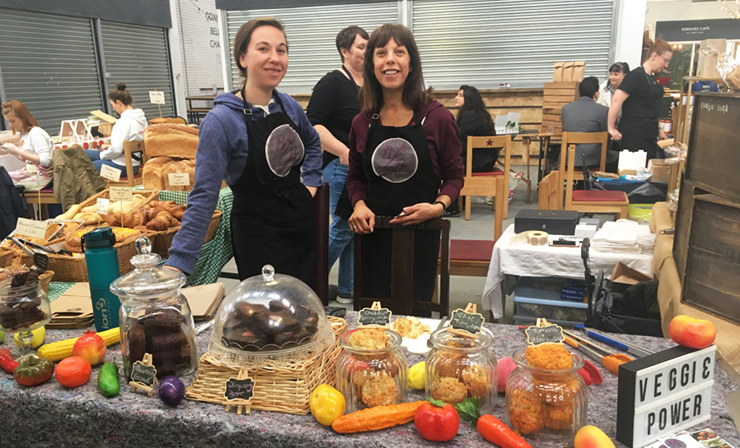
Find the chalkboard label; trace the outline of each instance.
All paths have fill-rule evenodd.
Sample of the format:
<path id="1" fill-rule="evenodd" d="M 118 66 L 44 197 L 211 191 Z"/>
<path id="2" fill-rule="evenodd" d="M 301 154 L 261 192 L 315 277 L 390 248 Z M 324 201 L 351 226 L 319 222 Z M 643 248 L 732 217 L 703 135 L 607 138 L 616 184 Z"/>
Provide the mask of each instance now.
<path id="1" fill-rule="evenodd" d="M 541 327 L 532 326 L 528 327 L 525 332 L 529 345 L 537 345 L 547 343 L 562 343 L 564 339 L 563 331 L 561 327 L 557 325 L 551 325 L 547 326 Z"/>
<path id="2" fill-rule="evenodd" d="M 450 321 L 449 327 L 453 329 L 467 332 L 473 335 L 477 335 L 481 330 L 485 319 L 480 313 L 470 313 L 460 309 L 453 311 Z"/>
<path id="3" fill-rule="evenodd" d="M 236 400 L 242 400 L 249 401 L 253 397 L 254 389 L 254 382 L 251 378 L 241 379 L 231 377 L 226 382 L 226 388 L 223 396 L 229 401 Z"/>
<path id="4" fill-rule="evenodd" d="M 138 361 L 133 364 L 131 374 L 131 381 L 134 382 L 140 383 L 148 387 L 153 387 L 156 383 L 156 379 L 157 371 L 155 367 L 146 365 L 140 361 Z"/>
<path id="5" fill-rule="evenodd" d="M 380 326 L 384 327 L 390 324 L 392 312 L 386 308 L 375 309 L 367 308 L 362 308 L 359 313 L 358 324 L 361 326 Z"/>

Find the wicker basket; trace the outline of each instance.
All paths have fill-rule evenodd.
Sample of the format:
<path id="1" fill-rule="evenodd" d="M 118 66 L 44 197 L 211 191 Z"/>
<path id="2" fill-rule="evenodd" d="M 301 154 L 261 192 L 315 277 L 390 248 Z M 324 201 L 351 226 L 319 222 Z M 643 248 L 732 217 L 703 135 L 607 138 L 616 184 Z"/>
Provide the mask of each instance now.
<path id="1" fill-rule="evenodd" d="M 152 246 L 152 252 L 160 255 L 161 257 L 166 258 L 169 256 L 169 249 L 176 234 L 179 230 L 180 226 L 169 229 L 165 231 L 155 232 L 150 238 Z M 213 215 L 208 227 L 204 241 L 204 244 L 212 240 L 215 236 L 221 221 L 222 213 L 220 210 L 216 210 Z"/>
<path id="2" fill-rule="evenodd" d="M 56 272 L 48 270 L 39 276 L 39 281 L 41 288 L 44 292 L 48 292 L 51 281 Z"/>
<path id="3" fill-rule="evenodd" d="M 344 319 L 329 316 L 328 318 L 335 335 L 335 342 L 325 353 L 307 361 L 288 363 L 276 363 L 256 369 L 249 369 L 248 374 L 255 382 L 254 395 L 251 401 L 251 409 L 280 412 L 301 415 L 306 415 L 310 412 L 309 403 L 309 395 L 320 384 L 334 385 L 336 381 L 336 365 L 341 349 L 339 342 L 342 336 L 347 331 L 348 325 Z M 218 404 L 236 406 L 224 399 L 225 385 L 230 377 L 237 377 L 240 367 L 226 364 L 216 360 L 207 353 L 201 357 L 197 374 L 193 382 L 187 389 L 186 398 L 193 400 Z"/>
<path id="4" fill-rule="evenodd" d="M 13 258 L 13 251 L 4 248 L 0 248 L 0 268 L 9 266 L 12 262 Z"/>

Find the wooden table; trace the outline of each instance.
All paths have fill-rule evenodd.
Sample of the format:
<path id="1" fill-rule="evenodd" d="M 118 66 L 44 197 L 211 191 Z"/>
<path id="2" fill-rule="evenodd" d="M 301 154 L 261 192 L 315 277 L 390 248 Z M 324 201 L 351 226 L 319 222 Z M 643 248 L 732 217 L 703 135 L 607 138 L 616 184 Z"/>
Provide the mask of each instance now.
<path id="1" fill-rule="evenodd" d="M 546 133 L 539 132 L 535 134 L 522 134 L 523 141 L 526 147 L 527 166 L 529 169 L 529 154 L 531 142 L 533 138 L 538 138 L 540 141 L 540 147 L 538 165 L 538 174 L 537 183 L 539 183 L 546 174 L 548 162 L 547 158 L 550 144 L 552 140 L 560 141 L 562 138 L 562 134 Z M 528 193 L 530 192 L 530 188 L 528 188 Z M 543 158 L 544 160 L 544 168 L 543 165 Z"/>

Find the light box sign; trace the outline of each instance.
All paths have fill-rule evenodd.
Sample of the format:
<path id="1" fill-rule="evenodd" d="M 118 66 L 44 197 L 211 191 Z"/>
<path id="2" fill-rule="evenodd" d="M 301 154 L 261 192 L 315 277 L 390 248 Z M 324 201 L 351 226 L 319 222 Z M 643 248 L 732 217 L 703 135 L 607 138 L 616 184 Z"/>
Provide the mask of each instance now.
<path id="1" fill-rule="evenodd" d="M 631 448 L 641 448 L 665 436 L 710 419 L 716 346 L 712 346 L 699 350 L 679 346 L 621 365 L 619 369 L 617 428 L 617 440 Z"/>
<path id="2" fill-rule="evenodd" d="M 656 21 L 655 36 L 663 39 L 669 42 L 691 42 L 700 41 L 706 39 L 715 39 L 719 38 L 732 39 L 740 39 L 740 27 L 737 20 L 733 19 L 712 19 L 708 20 L 672 21 Z M 724 53 L 724 48 L 719 50 Z"/>

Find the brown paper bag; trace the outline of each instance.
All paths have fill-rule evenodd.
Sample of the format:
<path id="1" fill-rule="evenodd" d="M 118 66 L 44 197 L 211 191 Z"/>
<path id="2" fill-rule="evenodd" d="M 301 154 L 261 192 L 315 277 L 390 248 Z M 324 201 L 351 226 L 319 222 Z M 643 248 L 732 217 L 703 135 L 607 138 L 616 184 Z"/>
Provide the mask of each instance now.
<path id="1" fill-rule="evenodd" d="M 568 82 L 573 81 L 574 67 L 574 62 L 570 61 L 571 62 L 564 62 L 563 65 L 563 69 L 562 82 Z"/>
<path id="2" fill-rule="evenodd" d="M 571 81 L 578 81 L 578 82 L 582 81 L 585 75 L 585 68 L 586 64 L 585 61 L 574 61 L 573 73 Z"/>
<path id="3" fill-rule="evenodd" d="M 553 82 L 561 82 L 563 81 L 562 76 L 563 78 L 563 62 L 556 62 L 554 65 Z"/>

